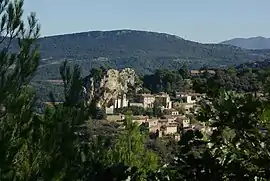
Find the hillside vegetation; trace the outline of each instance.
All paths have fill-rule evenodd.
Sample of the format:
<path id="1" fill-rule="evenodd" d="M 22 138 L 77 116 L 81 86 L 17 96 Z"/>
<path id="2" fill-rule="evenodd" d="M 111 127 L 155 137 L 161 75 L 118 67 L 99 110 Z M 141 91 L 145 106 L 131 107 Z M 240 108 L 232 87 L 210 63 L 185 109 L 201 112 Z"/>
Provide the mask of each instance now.
<path id="1" fill-rule="evenodd" d="M 83 74 L 88 74 L 90 69 L 101 65 L 105 65 L 114 68 L 121 69 L 127 67 L 135 69 L 138 74 L 153 73 L 154 70 L 159 68 L 176 69 L 180 68 L 184 62 L 190 68 L 199 68 L 203 66 L 214 67 L 222 67 L 230 65 L 237 65 L 246 62 L 264 59 L 265 52 L 253 52 L 232 46 L 219 44 L 202 44 L 186 40 L 173 35 L 152 32 L 129 30 L 116 30 L 114 31 L 97 31 L 78 33 L 40 38 L 38 41 L 42 58 L 41 65 L 37 73 L 37 79 L 46 79 L 59 78 L 58 70 L 60 61 L 65 59 L 74 62 L 82 67 Z"/>

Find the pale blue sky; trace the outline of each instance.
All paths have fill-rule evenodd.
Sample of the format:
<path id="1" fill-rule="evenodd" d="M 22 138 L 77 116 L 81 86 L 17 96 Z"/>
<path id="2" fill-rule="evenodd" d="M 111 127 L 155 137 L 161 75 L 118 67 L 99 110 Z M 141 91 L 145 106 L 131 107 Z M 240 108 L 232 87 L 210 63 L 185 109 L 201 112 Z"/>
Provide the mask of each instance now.
<path id="1" fill-rule="evenodd" d="M 44 36 L 67 33 L 95 30 L 130 29 L 146 30 L 163 32 L 177 35 L 186 39 L 202 42 L 217 42 L 236 37 L 248 37 L 261 36 L 270 37 L 270 0 L 131 0 L 39 0 L 25 0 L 25 12 L 35 11 L 36 12 L 42 26 L 42 35 Z"/>

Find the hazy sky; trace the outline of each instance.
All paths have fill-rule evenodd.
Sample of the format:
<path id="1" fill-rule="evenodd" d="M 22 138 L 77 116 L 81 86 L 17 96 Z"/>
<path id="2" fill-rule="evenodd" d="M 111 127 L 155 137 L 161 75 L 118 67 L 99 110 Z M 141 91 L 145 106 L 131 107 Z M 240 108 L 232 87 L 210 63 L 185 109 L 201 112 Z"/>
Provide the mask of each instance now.
<path id="1" fill-rule="evenodd" d="M 25 13 L 32 11 L 36 12 L 42 26 L 42 35 L 44 36 L 67 33 L 95 30 L 130 29 L 146 30 L 163 32 L 177 35 L 186 39 L 202 42 L 217 42 L 236 37 L 248 37 L 261 36 L 270 37 L 270 0 L 25 0 Z"/>

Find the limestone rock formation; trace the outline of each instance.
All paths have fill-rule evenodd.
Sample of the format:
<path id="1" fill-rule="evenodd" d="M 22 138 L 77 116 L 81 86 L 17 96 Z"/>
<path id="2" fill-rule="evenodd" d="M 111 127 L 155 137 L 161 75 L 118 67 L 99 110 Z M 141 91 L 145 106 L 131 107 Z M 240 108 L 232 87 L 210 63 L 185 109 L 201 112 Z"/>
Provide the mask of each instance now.
<path id="1" fill-rule="evenodd" d="M 89 76 L 85 78 L 85 89 L 87 93 L 88 101 L 89 102 L 95 101 L 97 107 L 101 107 L 104 108 L 113 105 L 114 100 L 128 93 L 128 90 L 129 86 L 134 86 L 136 82 L 137 78 L 137 76 L 134 70 L 129 68 L 126 68 L 121 71 L 116 70 L 114 69 L 110 69 L 104 72 L 103 73 L 102 78 L 99 80 L 95 80 L 93 76 Z"/>

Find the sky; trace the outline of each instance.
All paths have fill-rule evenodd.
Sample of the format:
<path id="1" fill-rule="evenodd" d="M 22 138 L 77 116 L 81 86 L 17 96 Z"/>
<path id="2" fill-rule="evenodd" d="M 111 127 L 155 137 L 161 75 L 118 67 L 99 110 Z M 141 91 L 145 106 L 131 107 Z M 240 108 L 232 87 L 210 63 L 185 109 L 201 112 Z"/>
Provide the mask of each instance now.
<path id="1" fill-rule="evenodd" d="M 42 28 L 41 35 L 46 36 L 63 34 L 86 31 L 103 30 L 130 29 L 162 32 L 176 35 L 189 40 L 205 43 L 215 43 L 233 38 L 243 38 L 259 36 L 270 37 L 270 0 L 177 0 L 25 0 L 25 4 L 24 9 L 25 13 L 36 12 Z"/>

